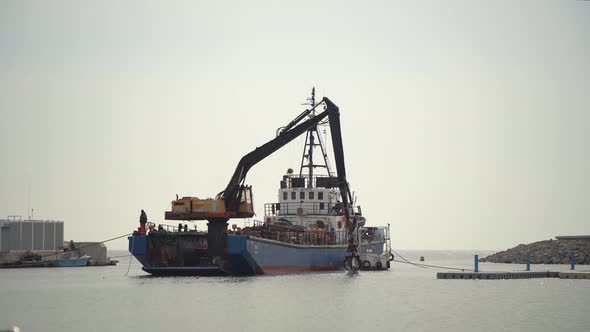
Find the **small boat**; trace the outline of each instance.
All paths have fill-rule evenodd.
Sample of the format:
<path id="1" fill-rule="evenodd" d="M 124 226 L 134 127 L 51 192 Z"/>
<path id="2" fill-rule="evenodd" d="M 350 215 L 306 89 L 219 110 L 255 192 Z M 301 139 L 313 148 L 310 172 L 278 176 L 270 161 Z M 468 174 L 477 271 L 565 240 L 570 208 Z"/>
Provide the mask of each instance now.
<path id="1" fill-rule="evenodd" d="M 88 262 L 91 257 L 89 255 L 85 255 L 83 256 L 78 258 L 72 259 L 65 259 L 51 260 L 43 261 L 43 266 L 46 267 L 78 267 L 87 266 Z"/>

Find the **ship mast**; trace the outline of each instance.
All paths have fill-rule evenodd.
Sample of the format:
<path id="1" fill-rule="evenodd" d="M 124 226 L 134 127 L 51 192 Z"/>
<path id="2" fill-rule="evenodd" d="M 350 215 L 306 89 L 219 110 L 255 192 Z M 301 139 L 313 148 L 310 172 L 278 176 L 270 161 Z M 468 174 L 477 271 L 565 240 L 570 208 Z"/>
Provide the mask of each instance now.
<path id="1" fill-rule="evenodd" d="M 321 168 L 326 168 L 329 177 L 333 175 L 330 166 L 329 161 L 324 142 L 323 143 L 322 137 L 318 131 L 318 126 L 324 124 L 324 122 L 310 128 L 307 133 L 301 163 L 299 177 L 303 177 L 303 169 L 308 168 L 307 175 L 308 180 L 307 187 L 309 188 L 313 188 L 313 184 L 314 168 L 320 167 Z M 315 117 L 316 113 L 315 108 L 316 104 L 315 97 L 315 87 L 312 87 L 311 98 L 307 98 L 307 102 L 302 105 L 311 105 L 312 112 L 308 115 L 310 118 Z M 314 149 L 319 146 L 322 154 L 323 164 L 314 164 Z M 316 144 L 316 138 L 317 136 L 317 143 Z"/>

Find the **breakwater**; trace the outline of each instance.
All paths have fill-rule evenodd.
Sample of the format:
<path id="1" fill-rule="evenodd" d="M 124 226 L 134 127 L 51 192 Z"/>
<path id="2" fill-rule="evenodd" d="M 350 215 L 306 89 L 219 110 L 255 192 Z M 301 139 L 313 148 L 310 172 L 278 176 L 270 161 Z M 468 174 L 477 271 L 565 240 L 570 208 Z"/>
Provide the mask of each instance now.
<path id="1" fill-rule="evenodd" d="M 479 260 L 481 262 L 504 263 L 525 264 L 529 255 L 531 264 L 569 264 L 572 256 L 575 257 L 576 264 L 590 264 L 590 236 L 559 236 L 554 239 L 519 245 L 510 249 L 493 254 Z"/>

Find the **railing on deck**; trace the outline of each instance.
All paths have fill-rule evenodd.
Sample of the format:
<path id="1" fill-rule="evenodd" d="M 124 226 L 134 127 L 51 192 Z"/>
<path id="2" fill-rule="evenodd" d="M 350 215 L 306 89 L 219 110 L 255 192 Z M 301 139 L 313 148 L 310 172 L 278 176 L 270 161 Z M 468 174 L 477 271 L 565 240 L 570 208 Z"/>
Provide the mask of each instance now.
<path id="1" fill-rule="evenodd" d="M 336 204 L 325 202 L 291 202 L 287 203 L 266 203 L 264 206 L 264 211 L 266 216 L 277 215 L 275 216 L 295 215 L 309 214 L 318 215 L 336 215 L 340 214 L 340 206 L 336 207 Z"/>
<path id="2" fill-rule="evenodd" d="M 309 180 L 310 180 L 308 176 L 298 177 L 300 176 L 285 176 L 281 182 L 281 189 L 290 188 L 311 188 L 309 187 L 318 188 L 338 188 L 338 181 L 337 177 L 331 177 L 327 175 L 315 175 L 312 179 L 312 185 L 310 186 Z"/>
<path id="3" fill-rule="evenodd" d="M 147 225 L 147 229 L 150 229 L 150 226 L 153 225 L 153 231 L 163 230 L 167 232 L 179 232 L 179 230 L 178 226 L 171 225 L 165 224 L 156 224 L 148 221 Z M 193 224 L 193 229 L 190 229 L 187 224 L 187 231 L 197 231 L 197 226 Z M 184 232 L 184 224 L 180 230 L 180 232 Z"/>
<path id="4" fill-rule="evenodd" d="M 288 230 L 290 229 L 278 229 L 273 227 L 261 226 L 251 227 L 252 228 L 242 230 L 240 234 L 288 243 L 302 245 L 320 246 L 333 245 L 343 245 L 347 244 L 348 238 L 346 232 L 343 230 L 326 231 L 322 229 Z"/>

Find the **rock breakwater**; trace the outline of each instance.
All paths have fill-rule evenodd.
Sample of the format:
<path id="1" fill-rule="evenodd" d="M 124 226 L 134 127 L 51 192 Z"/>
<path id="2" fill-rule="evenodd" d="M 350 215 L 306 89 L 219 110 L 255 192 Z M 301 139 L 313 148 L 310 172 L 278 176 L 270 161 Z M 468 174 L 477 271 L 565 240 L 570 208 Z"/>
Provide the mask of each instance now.
<path id="1" fill-rule="evenodd" d="M 513 248 L 493 254 L 479 260 L 481 262 L 506 263 L 525 264 L 527 255 L 531 256 L 531 264 L 569 264 L 572 254 L 575 258 L 576 264 L 590 264 L 590 236 L 586 237 L 572 237 L 569 239 L 563 239 L 559 237 L 555 240 L 549 240 L 536 242 L 529 244 L 521 244 Z"/>

